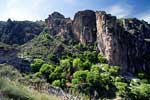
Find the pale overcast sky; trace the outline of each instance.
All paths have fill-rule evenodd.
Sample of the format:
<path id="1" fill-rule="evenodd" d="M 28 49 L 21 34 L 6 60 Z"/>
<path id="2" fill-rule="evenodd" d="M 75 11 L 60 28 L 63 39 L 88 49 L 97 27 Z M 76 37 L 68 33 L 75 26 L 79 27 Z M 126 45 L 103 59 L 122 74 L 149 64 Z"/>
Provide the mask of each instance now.
<path id="1" fill-rule="evenodd" d="M 34 20 L 32 21 L 39 20 L 43 20 L 51 13 L 55 11 L 57 11 L 61 13 L 67 17 L 69 17 L 73 18 L 74 14 L 78 11 L 81 10 L 90 9 L 95 11 L 98 10 L 105 10 L 106 12 L 116 16 L 120 18 L 123 17 L 136 17 L 140 19 L 143 19 L 150 22 L 150 0 L 0 0 L 0 20 L 4 20 L 5 21 L 9 18 L 11 18 L 13 20 Z"/>

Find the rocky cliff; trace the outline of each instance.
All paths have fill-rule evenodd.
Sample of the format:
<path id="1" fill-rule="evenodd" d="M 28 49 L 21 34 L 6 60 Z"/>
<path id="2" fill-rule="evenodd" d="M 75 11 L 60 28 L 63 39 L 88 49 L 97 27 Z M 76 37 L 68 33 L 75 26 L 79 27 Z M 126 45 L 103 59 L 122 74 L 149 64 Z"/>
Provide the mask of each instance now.
<path id="1" fill-rule="evenodd" d="M 48 32 L 52 35 L 63 34 L 68 33 L 72 33 L 72 20 L 69 18 L 65 18 L 64 15 L 61 14 L 57 12 L 55 12 L 50 15 L 49 16 L 46 20 L 45 18 L 45 21 L 47 24 L 50 32 Z"/>
<path id="2" fill-rule="evenodd" d="M 75 14 L 73 22 L 73 27 L 72 25 L 73 33 L 74 33 L 76 38 L 82 43 L 92 42 L 96 41 L 96 15 L 94 11 L 88 10 L 84 10 L 86 11 L 79 11 L 79 12 Z"/>
<path id="3" fill-rule="evenodd" d="M 97 39 L 98 47 L 101 53 L 106 57 L 110 64 L 117 65 L 121 66 L 123 71 L 137 72 L 141 72 L 143 71 L 148 72 L 148 69 L 150 69 L 149 62 L 149 55 L 150 51 L 149 50 L 149 46 L 150 46 L 147 39 L 149 39 L 150 32 L 150 25 L 144 21 L 140 21 L 140 20 L 134 18 L 132 19 L 123 19 L 117 20 L 116 17 L 110 15 L 105 13 L 106 12 L 96 12 L 97 33 Z"/>
<path id="4" fill-rule="evenodd" d="M 65 18 L 61 13 L 55 12 L 49 15 L 49 17 L 45 20 L 46 26 L 47 24 L 48 33 L 54 36 L 58 35 L 58 36 L 62 35 L 62 34 L 66 36 L 70 35 L 70 34 L 74 36 L 72 39 L 76 40 L 84 44 L 93 43 L 97 42 L 97 47 L 99 51 L 103 54 L 111 65 L 117 65 L 122 67 L 122 71 L 125 72 L 129 71 L 132 72 L 139 72 L 144 71 L 148 73 L 149 73 L 150 67 L 150 24 L 144 21 L 139 20 L 135 18 L 123 19 L 118 19 L 114 16 L 112 16 L 103 11 L 99 11 L 95 12 L 90 10 L 86 10 L 84 11 L 80 11 L 76 13 L 73 20 L 69 18 Z M 35 35 L 37 35 L 43 30 L 43 26 L 42 26 L 38 23 L 31 22 L 25 21 L 20 22 L 8 20 L 7 22 L 0 22 L 0 42 L 3 42 L 9 44 L 23 44 L 35 37 Z M 67 42 L 69 41 L 70 37 L 69 37 Z"/>
<path id="5" fill-rule="evenodd" d="M 67 34 L 72 33 L 74 34 L 74 38 L 84 44 L 97 42 L 97 46 L 100 52 L 105 56 L 109 63 L 109 64 L 121 66 L 122 67 L 122 71 L 127 72 L 125 71 L 135 72 L 139 71 L 139 72 L 143 71 L 147 71 L 147 69 L 150 69 L 149 63 L 150 63 L 149 58 L 150 60 L 150 45 L 149 41 L 150 35 L 150 24 L 144 21 L 141 21 L 135 18 L 123 19 L 118 19 L 114 16 L 112 16 L 103 11 L 99 11 L 95 12 L 90 10 L 86 10 L 84 11 L 80 11 L 76 13 L 73 20 L 66 18 L 61 14 L 56 12 L 52 13 L 46 20 L 46 22 L 51 30 L 50 33 L 54 35 L 61 33 L 63 33 Z"/>

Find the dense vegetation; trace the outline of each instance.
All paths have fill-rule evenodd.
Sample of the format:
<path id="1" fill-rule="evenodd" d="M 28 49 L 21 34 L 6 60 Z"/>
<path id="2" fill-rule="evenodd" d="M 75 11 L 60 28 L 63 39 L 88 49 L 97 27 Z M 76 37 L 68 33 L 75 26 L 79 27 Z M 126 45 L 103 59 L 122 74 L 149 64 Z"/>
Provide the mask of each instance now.
<path id="1" fill-rule="evenodd" d="M 47 48 L 42 50 L 48 57 L 44 59 L 40 56 L 34 57 L 35 59 L 33 60 L 31 65 L 32 71 L 38 77 L 43 77 L 47 79 L 47 82 L 54 86 L 60 87 L 66 91 L 74 95 L 80 96 L 86 99 L 90 99 L 95 98 L 95 99 L 102 98 L 113 98 L 118 97 L 134 99 L 144 99 L 149 100 L 150 98 L 149 96 L 150 92 L 149 85 L 150 85 L 149 81 L 149 77 L 147 77 L 144 73 L 140 73 L 136 76 L 139 78 L 132 79 L 124 78 L 124 77 L 120 75 L 120 67 L 116 66 L 110 66 L 102 55 L 96 51 L 95 43 L 86 45 L 74 42 L 74 44 L 72 44 L 68 45 L 73 49 L 67 50 L 68 46 L 66 47 L 67 44 L 65 42 L 59 41 L 61 44 L 63 48 L 60 53 L 55 55 L 55 52 L 51 52 L 51 50 L 48 50 L 48 44 L 52 46 L 54 46 L 50 44 L 54 43 L 58 43 L 58 41 L 54 40 L 52 40 L 48 34 L 44 33 L 45 34 L 44 36 L 48 37 L 47 40 L 41 40 L 43 41 L 47 41 L 43 43 L 47 43 L 47 45 L 43 46 Z M 30 55 L 36 55 L 35 52 L 31 52 L 27 54 Z M 33 48 L 31 49 L 35 49 L 37 48 Z M 36 44 L 39 45 L 41 44 Z"/>
<path id="2" fill-rule="evenodd" d="M 33 92 L 27 89 L 27 86 L 31 83 L 36 83 L 37 81 L 42 83 L 44 82 L 44 86 L 48 85 L 47 84 L 62 88 L 65 91 L 73 95 L 80 96 L 86 100 L 91 99 L 110 99 L 114 98 L 119 97 L 126 99 L 141 100 L 150 100 L 150 77 L 143 72 L 135 74 L 135 77 L 125 77 L 121 74 L 121 70 L 119 66 L 112 66 L 108 64 L 106 59 L 98 52 L 96 47 L 96 43 L 81 44 L 73 39 L 71 35 L 63 35 L 65 34 L 53 36 L 46 32 L 49 31 L 45 28 L 39 35 L 35 36 L 35 38 L 20 46 L 11 45 L 7 45 L 2 43 L 0 48 L 5 50 L 7 53 L 10 49 L 17 48 L 18 50 L 16 53 L 8 57 L 14 57 L 14 55 L 32 62 L 30 66 L 32 70 L 32 72 L 21 74 L 17 72 L 13 69 L 9 69 L 6 65 L 0 66 L 0 93 L 8 93 L 5 98 L 9 98 L 25 100 L 47 100 L 47 94 L 43 94 L 39 95 L 37 91 Z M 22 26 L 19 25 L 26 22 L 14 22 L 19 24 L 18 28 Z M 18 42 L 15 43 L 24 43 L 19 41 L 15 38 L 13 39 Z M 6 23 L 15 23 L 10 20 Z M 41 88 L 36 88 L 39 92 Z M 27 22 L 32 26 L 33 23 Z M 7 24 L 2 22 L 0 24 Z M 9 77 L 9 80 L 5 79 Z M 46 95 L 44 97 L 41 95 Z M 39 25 L 39 21 L 37 25 Z M 13 70 L 12 72 L 9 70 Z M 36 94 L 35 96 L 36 92 L 38 96 Z M 7 43 L 10 44 L 12 43 Z"/>

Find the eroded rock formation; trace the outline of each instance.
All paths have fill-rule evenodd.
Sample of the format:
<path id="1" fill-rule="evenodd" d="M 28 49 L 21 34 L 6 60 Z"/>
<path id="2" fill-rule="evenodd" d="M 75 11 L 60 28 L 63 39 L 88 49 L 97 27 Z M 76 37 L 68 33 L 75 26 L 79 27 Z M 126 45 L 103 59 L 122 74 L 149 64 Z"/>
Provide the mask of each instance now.
<path id="1" fill-rule="evenodd" d="M 80 11 L 75 14 L 73 22 L 73 26 L 72 30 L 73 28 L 73 33 L 74 33 L 76 38 L 82 43 L 92 42 L 96 41 L 96 16 L 94 11 L 88 10 L 84 10 L 86 11 Z"/>
<path id="2" fill-rule="evenodd" d="M 139 20 L 135 18 L 125 19 L 117 19 L 116 17 L 106 13 L 102 11 L 99 11 L 95 12 L 90 10 L 86 10 L 84 11 L 80 11 L 76 13 L 73 20 L 69 19 L 71 18 L 66 18 L 61 14 L 57 12 L 52 13 L 45 21 L 47 23 L 48 31 L 51 35 L 62 35 L 63 33 L 64 38 L 69 40 L 70 38 L 66 37 L 70 34 L 74 35 L 74 40 L 78 40 L 82 43 L 86 44 L 89 42 L 93 43 L 96 42 L 99 50 L 106 58 L 111 65 L 117 65 L 122 67 L 122 71 L 127 72 L 127 71 L 134 72 L 140 72 L 144 71 L 148 73 L 149 73 L 150 67 L 150 24 L 144 21 Z M 37 22 L 22 21 L 20 22 L 8 20 L 7 22 L 0 22 L 0 42 L 3 42 L 7 44 L 23 44 L 30 40 L 40 33 L 43 29 L 44 26 L 42 26 Z M 7 62 L 7 59 L 2 60 L 2 59 L 4 55 L 2 55 L 1 60 L 1 62 Z M 10 61 L 14 64 L 16 63 L 14 59 Z M 56 53 L 60 51 L 62 49 L 58 47 L 58 51 Z M 1 49 L 2 53 L 0 54 L 4 54 L 2 50 Z"/>
<path id="3" fill-rule="evenodd" d="M 149 41 L 150 35 L 150 24 L 144 21 L 141 21 L 135 18 L 123 19 L 118 19 L 114 16 L 112 16 L 103 11 L 99 11 L 95 12 L 90 10 L 86 10 L 84 11 L 80 11 L 75 14 L 73 21 L 71 19 L 67 19 L 62 15 L 58 13 L 55 12 L 46 20 L 49 26 L 50 27 L 51 27 L 53 31 L 52 33 L 54 34 L 63 33 L 67 33 L 71 32 L 74 34 L 74 38 L 75 38 L 82 43 L 87 44 L 85 43 L 92 42 L 92 43 L 96 42 L 99 50 L 106 58 L 111 65 L 117 65 L 122 67 L 122 71 L 127 72 L 127 71 L 134 72 L 148 71 L 149 68 L 150 70 L 150 60 L 149 62 L 150 56 L 150 45 Z"/>
<path id="4" fill-rule="evenodd" d="M 47 24 L 49 29 L 50 29 L 50 34 L 55 35 L 59 34 L 72 33 L 72 20 L 70 18 L 66 18 L 61 14 L 57 12 L 55 12 L 50 15 L 49 16 L 46 20 L 45 20 Z"/>
<path id="5" fill-rule="evenodd" d="M 150 44 L 149 46 L 148 40 L 150 33 L 150 25 L 144 21 L 140 21 L 134 18 L 132 19 L 125 19 L 117 20 L 116 17 L 110 15 L 105 13 L 106 12 L 96 12 L 96 16 L 97 20 L 96 19 L 97 25 L 97 39 L 98 47 L 101 53 L 106 57 L 110 64 L 114 65 L 118 65 L 122 67 L 122 71 L 138 72 L 147 71 L 147 73 L 149 68 L 150 70 L 149 61 L 149 52 L 150 54 L 149 48 Z"/>

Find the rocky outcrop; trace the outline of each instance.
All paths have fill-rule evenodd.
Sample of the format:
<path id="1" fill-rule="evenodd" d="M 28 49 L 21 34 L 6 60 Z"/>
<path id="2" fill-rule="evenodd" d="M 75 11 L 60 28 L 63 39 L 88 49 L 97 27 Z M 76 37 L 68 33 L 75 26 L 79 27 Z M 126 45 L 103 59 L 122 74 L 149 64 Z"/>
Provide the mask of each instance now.
<path id="1" fill-rule="evenodd" d="M 75 14 L 73 22 L 73 27 L 72 25 L 73 32 L 75 36 L 81 43 L 94 42 L 96 39 L 96 16 L 94 11 L 88 10 L 84 10 L 86 11 L 80 11 Z"/>
<path id="2" fill-rule="evenodd" d="M 46 21 L 47 24 L 50 29 L 50 33 L 54 35 L 59 34 L 63 34 L 61 33 L 68 35 L 68 33 L 72 33 L 74 34 L 74 38 L 84 44 L 91 42 L 93 43 L 97 41 L 99 51 L 103 54 L 111 65 L 117 65 L 122 67 L 122 71 L 125 72 L 129 71 L 132 72 L 138 72 L 145 71 L 145 72 L 150 69 L 150 39 L 150 26 L 147 22 L 143 21 L 141 21 L 135 18 L 125 19 L 118 19 L 114 16 L 109 15 L 111 14 L 106 14 L 106 12 L 100 11 L 95 12 L 90 10 L 86 10 L 84 11 L 80 11 L 75 14 L 73 21 L 70 19 L 64 17 L 64 16 L 57 12 L 52 13 Z"/>
<path id="3" fill-rule="evenodd" d="M 7 22 L 0 21 L 0 42 L 2 42 L 8 44 L 19 44 L 19 45 L 23 44 L 32 39 L 37 35 L 41 33 L 40 32 L 43 30 L 43 26 L 39 24 L 40 22 L 23 21 L 11 21 L 9 18 Z"/>
<path id="4" fill-rule="evenodd" d="M 97 37 L 98 47 L 100 51 L 106 58 L 109 62 L 110 64 L 114 65 L 118 65 L 122 67 L 122 71 L 127 72 L 127 71 L 134 72 L 139 72 L 144 71 L 149 73 L 148 70 L 149 68 L 150 70 L 149 64 L 150 50 L 149 48 L 150 46 L 148 42 L 149 37 L 150 33 L 150 25 L 147 23 L 143 21 L 140 21 L 134 18 L 135 19 L 125 19 L 117 20 L 116 17 L 110 15 L 105 13 L 106 12 L 96 12 L 96 16 L 97 20 L 96 19 L 97 25 Z"/>
<path id="5" fill-rule="evenodd" d="M 29 61 L 18 57 L 17 54 L 17 53 L 19 50 L 15 48 L 11 47 L 2 47 L 1 43 L 0 45 L 0 64 L 6 64 L 11 65 L 16 68 L 20 71 L 23 72 L 27 72 L 31 71 L 30 64 L 30 62 Z"/>
<path id="6" fill-rule="evenodd" d="M 46 20 L 45 18 L 45 21 L 47 24 L 50 31 L 49 33 L 52 35 L 62 34 L 71 33 L 72 33 L 72 20 L 70 18 L 66 18 L 61 14 L 57 12 L 55 12 L 50 15 L 49 16 Z"/>
<path id="7" fill-rule="evenodd" d="M 132 72 L 139 72 L 144 71 L 148 73 L 149 73 L 150 67 L 150 24 L 144 21 L 141 21 L 135 18 L 125 19 L 117 19 L 116 17 L 106 13 L 102 11 L 99 11 L 95 12 L 90 10 L 86 10 L 84 11 L 80 11 L 76 13 L 73 20 L 69 19 L 71 18 L 66 18 L 61 14 L 57 12 L 52 13 L 45 21 L 47 24 L 48 29 L 46 28 L 50 34 L 56 36 L 56 38 L 59 34 L 59 36 L 63 34 L 64 38 L 63 41 L 67 42 L 71 40 L 69 35 L 74 35 L 73 39 L 76 40 L 80 41 L 81 43 L 86 44 L 89 42 L 93 43 L 97 41 L 97 46 L 99 50 L 106 58 L 111 65 L 117 65 L 122 67 L 122 71 L 125 72 L 129 71 Z M 0 42 L 1 42 L 9 44 L 23 44 L 35 37 L 37 35 L 43 30 L 43 26 L 40 25 L 39 22 L 19 21 L 21 22 L 8 20 L 7 22 L 0 22 Z M 10 58 L 10 54 L 8 59 L 3 55 L 1 55 L 7 53 L 6 52 L 2 50 L 0 50 L 0 63 L 4 62 L 5 63 L 9 61 L 12 64 L 16 66 L 18 65 L 20 66 L 24 66 L 20 65 L 16 62 L 22 62 L 22 60 L 14 57 Z M 56 53 L 60 52 L 64 49 L 61 45 L 56 49 Z M 9 59 L 11 60 L 6 60 Z M 23 63 L 24 64 L 24 60 Z"/>

